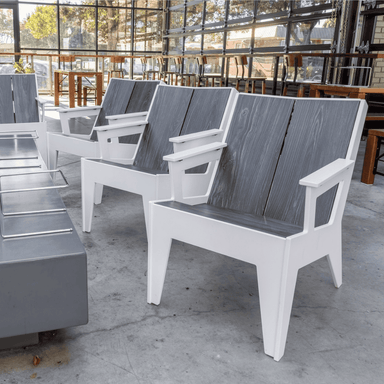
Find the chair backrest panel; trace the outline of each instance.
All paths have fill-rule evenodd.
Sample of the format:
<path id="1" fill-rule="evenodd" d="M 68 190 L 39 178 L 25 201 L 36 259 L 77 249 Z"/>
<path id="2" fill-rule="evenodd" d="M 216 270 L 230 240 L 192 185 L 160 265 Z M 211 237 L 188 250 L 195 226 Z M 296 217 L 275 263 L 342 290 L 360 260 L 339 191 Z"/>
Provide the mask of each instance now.
<path id="1" fill-rule="evenodd" d="M 286 98 L 239 94 L 227 139 L 228 146 L 224 149 L 209 197 L 208 204 L 223 208 L 259 215 L 263 213 L 283 142 L 290 119 L 294 101 Z"/>
<path id="2" fill-rule="evenodd" d="M 271 189 L 265 212 L 265 216 L 281 220 L 298 225 L 302 225 L 304 219 L 305 187 L 299 185 L 299 180 L 326 165 L 339 158 L 345 158 L 347 153 L 359 105 L 359 101 L 313 99 L 309 100 L 296 100 L 290 124 Z M 324 224 L 328 222 L 337 188 L 334 188 L 317 199 L 316 226 Z"/>
<path id="3" fill-rule="evenodd" d="M 112 78 L 108 86 L 108 88 L 103 100 L 102 107 L 96 121 L 95 126 L 100 126 L 109 124 L 105 117 L 112 115 L 116 115 L 125 113 L 135 85 L 135 81 Z M 96 131 L 93 131 L 91 137 L 92 140 L 97 140 L 97 135 Z"/>
<path id="4" fill-rule="evenodd" d="M 11 76 L 5 75 L 0 75 L 0 124 L 13 123 L 15 122 L 13 108 L 13 101 L 11 81 Z"/>
<path id="5" fill-rule="evenodd" d="M 39 118 L 38 105 L 36 98 L 38 95 L 36 81 L 36 76 L 33 74 L 18 74 L 12 76 L 14 99 L 15 122 L 20 123 L 39 122 Z"/>
<path id="6" fill-rule="evenodd" d="M 167 162 L 163 162 L 163 156 L 173 152 L 173 145 L 169 142 L 169 138 L 179 136 L 184 122 L 185 118 L 193 93 L 193 89 L 181 87 L 163 86 L 159 86 L 152 105 L 150 113 L 148 117 L 148 123 L 143 135 L 138 151 L 136 155 L 134 165 L 140 167 L 167 172 L 168 166 Z"/>
<path id="7" fill-rule="evenodd" d="M 131 113 L 147 111 L 149 110 L 156 88 L 160 81 L 142 81 L 138 80 L 140 81 L 135 81 L 135 86 L 130 99 L 127 107 L 125 113 Z"/>
<path id="8" fill-rule="evenodd" d="M 181 135 L 184 135 L 212 129 L 218 129 L 220 127 L 230 94 L 231 90 L 222 88 L 212 89 L 197 88 L 194 91 L 185 121 L 182 130 Z M 186 171 L 186 173 L 203 173 L 206 171 L 207 165 L 203 165 Z"/>

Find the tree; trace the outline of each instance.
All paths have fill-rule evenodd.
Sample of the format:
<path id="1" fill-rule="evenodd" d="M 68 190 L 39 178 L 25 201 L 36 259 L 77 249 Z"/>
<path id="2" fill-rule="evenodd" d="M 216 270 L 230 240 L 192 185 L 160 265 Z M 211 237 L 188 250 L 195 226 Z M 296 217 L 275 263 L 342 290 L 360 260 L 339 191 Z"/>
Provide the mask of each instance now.
<path id="1" fill-rule="evenodd" d="M 56 15 L 55 6 L 37 6 L 35 12 L 30 16 L 25 24 L 25 28 L 30 29 L 32 36 L 36 39 L 40 39 L 51 36 L 57 34 Z"/>

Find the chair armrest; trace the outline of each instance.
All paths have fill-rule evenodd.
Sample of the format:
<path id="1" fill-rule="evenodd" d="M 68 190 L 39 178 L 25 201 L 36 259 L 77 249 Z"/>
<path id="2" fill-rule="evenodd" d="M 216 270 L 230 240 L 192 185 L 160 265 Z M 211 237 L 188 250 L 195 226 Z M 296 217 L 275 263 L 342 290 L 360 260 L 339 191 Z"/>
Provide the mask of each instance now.
<path id="1" fill-rule="evenodd" d="M 38 95 L 35 99 L 37 100 L 39 104 L 45 105 L 47 103 L 52 103 L 51 101 L 43 98 L 39 96 Z"/>
<path id="2" fill-rule="evenodd" d="M 221 156 L 222 150 L 228 145 L 222 142 L 215 142 L 217 143 L 212 143 L 199 147 L 190 149 L 162 157 L 166 161 L 168 161 L 169 168 L 169 172 L 171 179 L 171 184 L 172 198 L 178 201 L 183 201 L 183 188 L 182 184 L 183 176 L 186 170 L 200 165 L 219 160 Z"/>
<path id="3" fill-rule="evenodd" d="M 147 114 L 148 116 L 148 111 L 144 111 L 144 112 L 131 113 L 123 114 L 118 115 L 106 116 L 107 121 L 108 119 L 109 124 L 115 124 L 128 122 L 135 121 L 139 121 L 146 120 Z"/>
<path id="4" fill-rule="evenodd" d="M 336 219 L 341 221 L 345 205 L 355 162 L 352 160 L 338 159 L 333 162 L 325 166 L 300 180 L 299 184 L 306 187 L 306 191 L 304 217 L 304 232 L 315 231 L 315 222 L 317 198 L 336 185 L 338 185 L 337 194 L 335 198 L 329 222 L 331 225 Z"/>
<path id="5" fill-rule="evenodd" d="M 37 101 L 38 105 L 39 109 L 40 107 L 39 114 L 40 114 L 39 119 L 40 122 L 44 122 L 45 120 L 45 104 L 50 103 L 50 101 L 46 99 L 42 98 L 38 96 L 34 98 Z"/>
<path id="6" fill-rule="evenodd" d="M 195 147 L 204 146 L 204 145 L 220 141 L 222 140 L 223 131 L 219 129 L 210 129 L 210 130 L 198 132 L 186 135 L 178 136 L 179 137 L 170 138 L 169 141 L 173 143 L 174 154 L 179 152 L 187 150 Z"/>
<path id="7" fill-rule="evenodd" d="M 91 116 L 97 116 L 100 112 L 102 106 L 93 106 L 91 107 L 65 108 L 58 109 L 59 114 L 61 123 L 62 131 L 63 134 L 70 136 L 72 135 L 70 131 L 69 124 L 69 119 L 78 117 Z M 82 136 L 90 138 L 91 133 L 89 134 L 76 134 L 76 137 L 80 137 Z"/>

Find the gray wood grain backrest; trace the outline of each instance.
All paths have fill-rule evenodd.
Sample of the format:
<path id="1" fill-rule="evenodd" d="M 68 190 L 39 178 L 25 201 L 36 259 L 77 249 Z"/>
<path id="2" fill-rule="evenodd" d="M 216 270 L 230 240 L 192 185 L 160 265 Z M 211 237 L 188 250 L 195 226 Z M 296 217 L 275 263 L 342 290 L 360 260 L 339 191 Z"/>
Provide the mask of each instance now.
<path id="1" fill-rule="evenodd" d="M 38 95 L 36 80 L 36 76 L 33 74 L 27 74 L 25 75 L 19 74 L 12 76 L 13 85 L 14 101 L 15 119 L 16 123 L 39 122 L 39 117 L 38 104 L 36 98 Z"/>
<path id="2" fill-rule="evenodd" d="M 108 116 L 121 114 L 125 113 L 135 85 L 135 80 L 124 80 L 120 79 L 112 78 L 108 86 L 108 88 L 103 100 L 102 107 L 98 116 L 96 120 L 95 125 L 96 126 L 108 125 L 108 122 L 105 117 Z M 93 131 L 91 136 L 91 140 L 97 140 L 97 132 Z"/>
<path id="3" fill-rule="evenodd" d="M 135 85 L 125 112 L 126 113 L 131 113 L 148 111 L 150 107 L 156 88 L 160 81 L 154 81 L 146 80 L 148 81 L 138 80 L 140 81 L 135 81 Z M 119 143 L 126 143 L 135 144 L 138 142 L 140 135 L 133 135 L 119 138 Z"/>
<path id="4" fill-rule="evenodd" d="M 11 76 L 7 75 L 0 75 L 0 124 L 13 123 L 15 122 L 15 119 L 13 109 L 13 100 L 11 80 Z"/>
<path id="5" fill-rule="evenodd" d="M 304 177 L 337 159 L 346 157 L 359 105 L 359 101 L 313 99 L 309 100 L 296 100 L 294 109 L 282 152 L 276 171 L 265 212 L 265 216 L 285 221 L 293 224 L 302 225 L 303 221 L 305 198 L 305 187 L 299 185 L 299 180 Z M 317 199 L 316 226 L 324 224 L 328 222 L 336 191 L 335 188 Z"/>
<path id="6" fill-rule="evenodd" d="M 207 204 L 257 215 L 263 213 L 283 142 L 290 119 L 294 103 L 293 99 L 255 95 L 239 94 L 226 142 L 229 143 L 223 152 Z"/>
<path id="7" fill-rule="evenodd" d="M 179 136 L 184 122 L 193 93 L 193 89 L 183 87 L 163 86 L 159 86 L 152 105 L 150 113 L 148 117 L 148 123 L 139 146 L 135 159 L 134 165 L 139 167 L 162 171 L 167 171 L 168 167 L 168 163 L 163 161 L 163 156 L 173 152 L 173 145 L 169 142 L 169 138 Z"/>
<path id="8" fill-rule="evenodd" d="M 220 127 L 230 94 L 231 90 L 222 88 L 213 89 L 211 88 L 196 88 L 194 91 L 182 130 L 181 135 L 184 135 L 212 129 L 218 129 Z M 186 173 L 202 173 L 206 171 L 207 165 L 203 165 L 186 171 Z"/>

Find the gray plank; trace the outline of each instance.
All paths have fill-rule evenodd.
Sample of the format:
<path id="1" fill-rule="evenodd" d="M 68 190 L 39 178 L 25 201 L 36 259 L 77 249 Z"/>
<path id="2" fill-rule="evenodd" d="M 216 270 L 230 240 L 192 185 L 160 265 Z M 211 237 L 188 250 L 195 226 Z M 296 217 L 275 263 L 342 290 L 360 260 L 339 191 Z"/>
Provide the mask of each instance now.
<path id="1" fill-rule="evenodd" d="M 13 109 L 13 98 L 11 84 L 11 75 L 0 75 L 0 124 L 13 123 L 15 122 L 14 114 Z"/>
<path id="2" fill-rule="evenodd" d="M 206 204 L 201 204 L 193 206 L 174 201 L 159 202 L 157 204 L 171 208 L 176 209 L 193 214 L 202 216 L 219 221 L 223 221 L 232 224 L 268 233 L 282 237 L 286 237 L 302 232 L 302 227 L 274 219 L 266 218 L 262 216 L 257 216 L 247 213 L 240 212 L 229 209 L 220 208 Z"/>
<path id="3" fill-rule="evenodd" d="M 112 115 L 124 114 L 126 110 L 134 88 L 135 84 L 135 80 L 127 80 L 112 78 L 108 86 L 108 88 L 104 97 L 101 110 L 96 121 L 95 126 L 100 126 L 109 124 L 105 117 Z M 97 133 L 94 131 L 91 136 L 91 140 L 97 140 Z"/>
<path id="4" fill-rule="evenodd" d="M 39 122 L 39 118 L 38 105 L 36 99 L 37 95 L 36 78 L 34 74 L 25 75 L 23 74 L 12 75 L 14 98 L 15 121 L 18 123 Z"/>
<path id="5" fill-rule="evenodd" d="M 241 94 L 238 99 L 227 139 L 228 147 L 224 149 L 219 166 L 208 201 L 210 205 L 256 215 L 262 215 L 267 199 L 278 158 L 290 118 L 294 100 L 277 97 L 266 97 L 259 95 L 249 95 Z"/>
<path id="6" fill-rule="evenodd" d="M 130 99 L 127 107 L 125 113 L 132 113 L 139 112 L 148 111 L 155 92 L 156 88 L 160 81 L 142 81 L 138 80 L 140 81 L 135 81 L 135 86 Z M 140 135 L 133 135 L 119 138 L 119 143 L 128 143 L 135 144 L 138 142 Z"/>
<path id="7" fill-rule="evenodd" d="M 199 88 L 194 90 L 194 92 L 182 130 L 181 135 L 183 135 L 212 129 L 219 128 L 223 117 L 230 93 L 230 89 L 219 88 L 213 89 Z M 203 173 L 206 171 L 207 165 L 203 165 L 186 171 L 188 173 Z"/>
<path id="8" fill-rule="evenodd" d="M 182 128 L 193 92 L 191 88 L 163 86 L 159 87 L 152 106 L 151 112 L 148 118 L 148 124 L 143 135 L 134 164 L 136 166 L 155 170 L 164 171 L 168 169 L 168 163 L 163 161 L 163 156 L 173 153 L 173 145 L 169 142 L 169 138 L 179 136 Z"/>
<path id="9" fill-rule="evenodd" d="M 282 153 L 278 165 L 265 212 L 265 216 L 292 223 L 298 225 L 302 225 L 303 221 L 305 198 L 305 187 L 299 185 L 299 180 L 335 160 L 339 158 L 345 158 L 349 144 L 358 108 L 359 101 L 343 101 L 333 100 L 301 100 L 296 102 Z M 326 193 L 318 199 L 316 217 L 316 226 L 328 222 L 335 194 L 335 188 L 330 193 Z"/>

